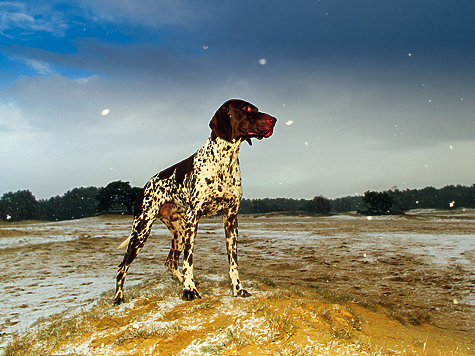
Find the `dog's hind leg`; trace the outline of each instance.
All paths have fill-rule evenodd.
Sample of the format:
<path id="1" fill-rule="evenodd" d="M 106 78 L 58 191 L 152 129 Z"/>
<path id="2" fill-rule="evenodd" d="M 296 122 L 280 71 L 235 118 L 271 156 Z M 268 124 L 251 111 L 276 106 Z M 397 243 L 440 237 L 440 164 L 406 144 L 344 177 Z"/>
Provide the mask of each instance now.
<path id="1" fill-rule="evenodd" d="M 119 266 L 116 278 L 116 290 L 114 298 L 114 304 L 118 305 L 124 302 L 124 284 L 126 275 L 130 265 L 143 247 L 150 233 L 154 220 L 146 217 L 137 217 L 134 222 L 133 230 L 130 238 L 129 239 L 127 251 L 122 262 Z"/>
<path id="2" fill-rule="evenodd" d="M 183 221 L 180 215 L 173 215 L 173 220 L 169 219 L 162 218 L 163 223 L 167 226 L 171 234 L 172 239 L 171 248 L 166 261 L 165 265 L 167 268 L 173 275 L 176 278 L 183 284 L 183 274 L 179 271 L 178 267 L 179 257 L 183 249 L 184 244 L 183 241 L 184 232 Z"/>

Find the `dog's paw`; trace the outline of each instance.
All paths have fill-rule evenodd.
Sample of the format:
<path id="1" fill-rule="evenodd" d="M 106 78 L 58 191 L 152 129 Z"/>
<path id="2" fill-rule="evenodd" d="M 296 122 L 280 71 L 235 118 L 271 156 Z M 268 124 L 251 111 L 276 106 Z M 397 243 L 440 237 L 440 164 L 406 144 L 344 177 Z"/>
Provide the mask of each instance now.
<path id="1" fill-rule="evenodd" d="M 241 297 L 245 298 L 253 296 L 250 293 L 243 289 L 240 289 L 236 294 L 237 297 Z"/>
<path id="2" fill-rule="evenodd" d="M 183 291 L 182 300 L 187 301 L 191 301 L 197 298 L 200 299 L 202 298 L 196 289 L 192 290 L 186 290 L 186 289 Z"/>
<path id="3" fill-rule="evenodd" d="M 123 296 L 123 295 L 121 296 L 116 296 L 113 301 L 113 303 L 115 306 L 119 306 L 121 304 L 125 302 L 125 300 Z"/>
<path id="4" fill-rule="evenodd" d="M 113 304 L 117 306 L 125 302 L 124 293 L 122 289 L 118 288 L 116 291 L 115 296 L 114 294 Z"/>

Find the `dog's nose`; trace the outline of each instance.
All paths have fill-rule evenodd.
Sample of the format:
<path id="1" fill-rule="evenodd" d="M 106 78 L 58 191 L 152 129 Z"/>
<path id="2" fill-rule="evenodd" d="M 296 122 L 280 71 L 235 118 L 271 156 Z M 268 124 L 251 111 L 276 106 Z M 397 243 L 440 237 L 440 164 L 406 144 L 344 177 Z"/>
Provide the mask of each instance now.
<path id="1" fill-rule="evenodd" d="M 267 122 L 273 125 L 275 125 L 275 124 L 277 121 L 277 119 L 269 115 L 267 115 Z"/>

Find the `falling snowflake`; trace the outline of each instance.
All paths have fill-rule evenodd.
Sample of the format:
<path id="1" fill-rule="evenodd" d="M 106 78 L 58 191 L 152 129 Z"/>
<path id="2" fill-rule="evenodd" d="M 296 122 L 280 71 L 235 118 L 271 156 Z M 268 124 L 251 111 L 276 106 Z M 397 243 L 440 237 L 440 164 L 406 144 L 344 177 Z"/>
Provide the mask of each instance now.
<path id="1" fill-rule="evenodd" d="M 259 60 L 259 64 L 264 65 L 265 65 L 267 61 L 265 61 L 267 60 L 263 58 Z"/>
<path id="2" fill-rule="evenodd" d="M 100 113 L 104 116 L 108 115 L 110 111 L 109 109 L 106 109 L 104 110 Z"/>
<path id="3" fill-rule="evenodd" d="M 293 124 L 293 121 L 292 120 L 288 120 L 286 123 L 287 126 L 289 126 Z"/>

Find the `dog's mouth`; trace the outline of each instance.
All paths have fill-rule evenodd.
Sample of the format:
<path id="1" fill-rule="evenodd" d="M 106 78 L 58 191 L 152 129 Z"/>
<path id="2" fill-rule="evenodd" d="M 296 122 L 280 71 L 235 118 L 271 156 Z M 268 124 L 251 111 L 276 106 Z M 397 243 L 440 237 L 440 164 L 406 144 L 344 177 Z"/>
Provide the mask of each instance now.
<path id="1" fill-rule="evenodd" d="M 269 138 L 273 133 L 274 128 L 277 120 L 274 118 L 270 116 L 268 116 L 265 124 L 263 128 L 258 127 L 258 128 L 260 132 L 255 137 L 260 140 L 264 138 Z"/>
<path id="2" fill-rule="evenodd" d="M 261 140 L 264 138 L 269 138 L 273 133 L 273 128 L 272 128 L 264 134 L 254 136 L 256 139 Z"/>
<path id="3" fill-rule="evenodd" d="M 261 140 L 264 138 L 269 138 L 273 133 L 274 127 L 276 123 L 276 119 L 270 116 L 267 116 L 267 118 L 265 122 L 257 125 L 255 128 L 257 130 L 254 132 L 250 132 L 245 136 L 244 140 L 248 142 L 250 146 L 251 144 L 252 146 L 251 138 L 255 138 L 259 140 Z"/>

